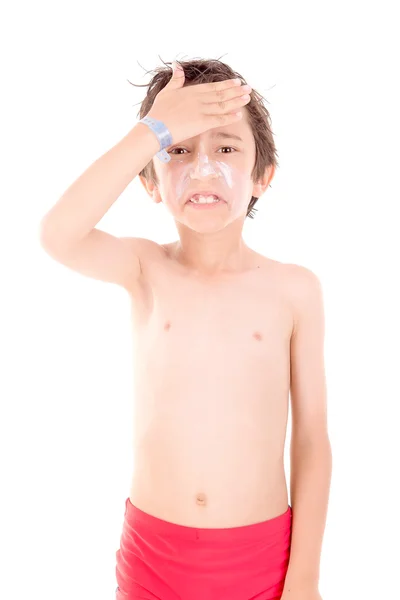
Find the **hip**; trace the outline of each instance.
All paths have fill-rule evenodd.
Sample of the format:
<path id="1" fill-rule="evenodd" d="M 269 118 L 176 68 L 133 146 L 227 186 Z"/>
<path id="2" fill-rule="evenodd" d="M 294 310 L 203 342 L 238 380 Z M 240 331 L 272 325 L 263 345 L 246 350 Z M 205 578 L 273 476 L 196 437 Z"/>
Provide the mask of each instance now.
<path id="1" fill-rule="evenodd" d="M 290 555 L 292 511 L 290 505 L 283 513 L 265 521 L 241 527 L 221 528 L 201 528 L 184 526 L 160 519 L 139 509 L 126 499 L 124 524 L 119 548 L 116 554 L 117 600 L 144 598 L 144 592 L 154 598 L 166 600 L 195 600 L 229 598 L 233 600 L 256 597 L 260 600 L 271 600 L 281 597 Z"/>

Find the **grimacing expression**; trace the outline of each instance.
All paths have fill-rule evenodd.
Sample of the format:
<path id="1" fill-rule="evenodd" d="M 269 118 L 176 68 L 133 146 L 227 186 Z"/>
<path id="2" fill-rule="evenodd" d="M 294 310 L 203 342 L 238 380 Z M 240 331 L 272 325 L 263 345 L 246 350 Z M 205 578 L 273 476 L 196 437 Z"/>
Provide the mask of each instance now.
<path id="1" fill-rule="evenodd" d="M 208 130 L 199 135 L 165 148 L 171 159 L 168 163 L 163 163 L 155 156 L 153 160 L 154 168 L 158 181 L 157 186 L 152 182 L 142 181 L 155 202 L 164 202 L 170 212 L 177 221 L 199 232 L 212 231 L 224 228 L 231 222 L 246 215 L 247 209 L 252 196 L 260 197 L 266 187 L 265 183 L 253 183 L 251 176 L 255 161 L 256 151 L 254 136 L 248 121 L 247 111 L 243 108 L 241 121 Z M 201 191 L 205 191 L 220 197 L 222 201 L 206 209 L 198 208 L 187 202 L 192 195 Z"/>

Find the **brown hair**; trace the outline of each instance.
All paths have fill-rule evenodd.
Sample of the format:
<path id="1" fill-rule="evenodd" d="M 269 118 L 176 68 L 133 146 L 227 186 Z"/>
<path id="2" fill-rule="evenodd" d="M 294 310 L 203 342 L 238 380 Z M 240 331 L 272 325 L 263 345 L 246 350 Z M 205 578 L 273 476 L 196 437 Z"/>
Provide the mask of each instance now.
<path id="1" fill-rule="evenodd" d="M 262 102 L 264 98 L 252 88 L 250 102 L 244 106 L 248 112 L 249 120 L 255 140 L 256 152 L 255 163 L 251 175 L 254 183 L 258 182 L 264 174 L 266 168 L 272 165 L 275 167 L 280 165 L 277 159 L 278 154 L 275 145 L 271 128 L 271 121 L 269 112 Z M 221 81 L 228 79 L 239 78 L 245 84 L 243 77 L 218 59 L 195 59 L 186 61 L 177 61 L 184 70 L 185 78 L 184 86 Z M 170 80 L 172 73 L 172 67 L 159 67 L 152 71 L 154 75 L 149 84 L 135 86 L 142 87 L 148 86 L 148 91 L 141 105 L 138 115 L 140 120 L 149 112 L 157 95 Z M 139 174 L 157 185 L 158 183 L 152 159 Z M 252 196 L 248 207 L 246 216 L 254 219 L 254 205 L 258 201 L 257 197 Z M 172 63 L 163 63 L 167 65 Z"/>

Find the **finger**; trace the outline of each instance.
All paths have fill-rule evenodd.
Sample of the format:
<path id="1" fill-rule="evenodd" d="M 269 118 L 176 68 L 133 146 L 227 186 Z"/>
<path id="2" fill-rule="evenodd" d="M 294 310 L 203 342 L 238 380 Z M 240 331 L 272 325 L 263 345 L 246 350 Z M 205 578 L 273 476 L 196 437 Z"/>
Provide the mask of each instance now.
<path id="1" fill-rule="evenodd" d="M 213 128 L 228 125 L 232 123 L 240 121 L 243 116 L 243 112 L 240 110 L 233 113 L 223 114 L 217 115 L 213 115 L 209 117 L 211 124 L 209 124 L 209 128 Z"/>
<path id="2" fill-rule="evenodd" d="M 208 103 L 225 102 L 243 95 L 251 93 L 252 89 L 250 86 L 247 85 L 243 86 L 235 87 L 223 90 L 218 90 L 215 92 L 211 92 L 207 94 L 202 94 L 201 101 L 206 104 Z"/>
<path id="3" fill-rule="evenodd" d="M 233 88 L 240 88 L 241 83 L 239 79 L 230 79 L 217 82 L 211 82 L 202 84 L 198 84 L 195 86 L 197 91 L 200 93 L 205 93 L 216 92 L 222 90 Z"/>
<path id="4" fill-rule="evenodd" d="M 224 114 L 238 110 L 242 107 L 246 105 L 250 100 L 250 95 L 246 95 L 238 98 L 234 98 L 230 100 L 226 101 L 217 102 L 211 103 L 206 103 L 202 104 L 201 113 L 209 115 L 219 115 Z"/>

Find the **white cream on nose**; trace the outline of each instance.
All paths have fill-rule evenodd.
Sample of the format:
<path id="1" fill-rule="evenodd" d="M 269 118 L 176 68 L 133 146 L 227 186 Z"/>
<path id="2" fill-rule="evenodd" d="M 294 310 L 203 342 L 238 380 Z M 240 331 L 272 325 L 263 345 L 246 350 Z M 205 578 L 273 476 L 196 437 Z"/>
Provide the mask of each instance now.
<path id="1" fill-rule="evenodd" d="M 220 175 L 218 171 L 215 167 L 209 160 L 207 154 L 203 152 L 199 152 L 198 157 L 195 163 L 195 167 L 190 172 L 190 176 L 192 179 L 201 176 L 205 177 L 209 175 L 214 174 L 218 177 Z"/>
<path id="2" fill-rule="evenodd" d="M 226 182 L 227 186 L 231 189 L 233 188 L 233 171 L 231 167 L 222 161 L 212 160 L 210 161 L 207 154 L 204 150 L 200 149 L 198 153 L 195 161 L 185 166 L 179 178 L 179 180 L 176 186 L 176 198 L 180 201 L 184 193 L 188 189 L 190 189 L 190 181 L 194 179 L 198 179 L 210 177 L 217 178 L 222 177 Z"/>

